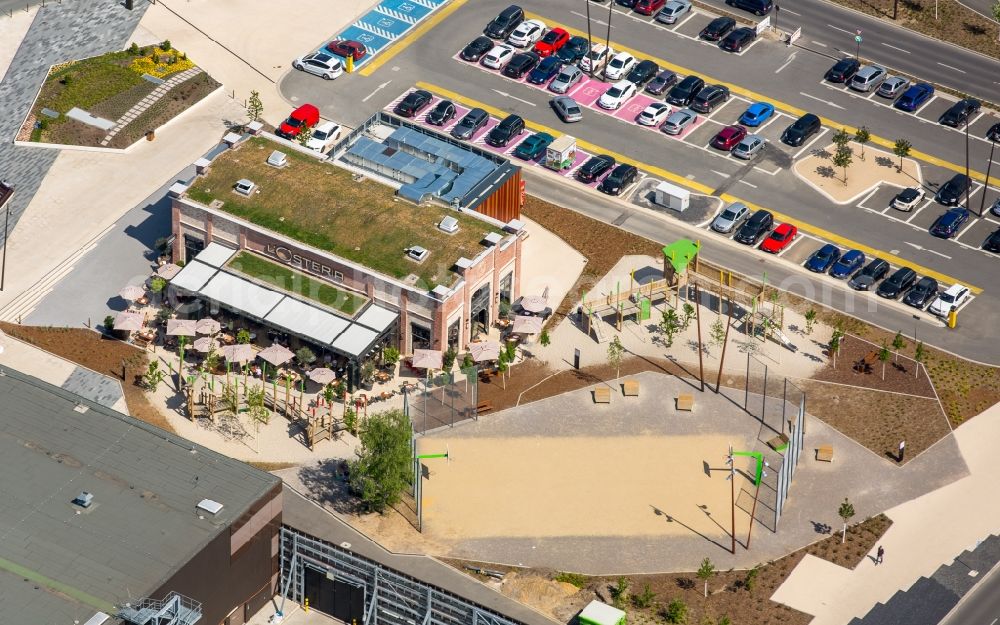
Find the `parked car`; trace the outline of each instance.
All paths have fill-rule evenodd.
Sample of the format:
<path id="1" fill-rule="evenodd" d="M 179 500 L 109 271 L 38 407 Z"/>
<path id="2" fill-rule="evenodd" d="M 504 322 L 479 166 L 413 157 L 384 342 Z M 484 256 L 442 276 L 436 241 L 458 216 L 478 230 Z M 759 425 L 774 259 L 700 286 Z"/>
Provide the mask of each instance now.
<path id="1" fill-rule="evenodd" d="M 633 68 L 626 76 L 626 79 L 634 83 L 638 87 L 642 87 L 656 76 L 659 71 L 658 64 L 650 60 L 643 60 L 636 64 Z"/>
<path id="2" fill-rule="evenodd" d="M 497 45 L 481 58 L 480 63 L 485 67 L 497 70 L 502 69 L 513 57 L 515 53 L 514 49 L 506 45 Z"/>
<path id="3" fill-rule="evenodd" d="M 537 54 L 530 52 L 521 52 L 514 55 L 501 72 L 505 76 L 514 79 L 519 79 L 523 77 L 537 66 L 540 60 Z"/>
<path id="4" fill-rule="evenodd" d="M 824 78 L 831 83 L 848 83 L 858 71 L 860 67 L 860 63 L 856 58 L 849 57 L 838 60 L 826 73 Z"/>
<path id="5" fill-rule="evenodd" d="M 747 160 L 751 158 L 758 152 L 763 149 L 765 142 L 764 138 L 759 135 L 753 134 L 749 134 L 736 144 L 730 153 L 735 157 Z"/>
<path id="6" fill-rule="evenodd" d="M 666 98 L 668 102 L 677 106 L 688 106 L 694 99 L 705 85 L 704 79 L 696 76 L 687 76 L 672 88 L 669 92 Z"/>
<path id="7" fill-rule="evenodd" d="M 1000 217 L 1000 197 L 995 201 L 994 201 L 989 210 L 995 216 Z"/>
<path id="8" fill-rule="evenodd" d="M 776 254 L 787 248 L 788 245 L 794 240 L 797 235 L 797 227 L 788 223 L 782 223 L 770 233 L 770 235 L 761 243 L 760 248 L 763 251 Z"/>
<path id="9" fill-rule="evenodd" d="M 527 78 L 527 82 L 534 84 L 544 84 L 553 78 L 561 71 L 563 64 L 556 56 L 550 56 L 542 59 L 540 63 L 529 72 Z"/>
<path id="10" fill-rule="evenodd" d="M 806 261 L 805 266 L 808 270 L 817 273 L 825 273 L 841 258 L 841 250 L 835 244 L 825 244 L 811 255 Z"/>
<path id="11" fill-rule="evenodd" d="M 636 118 L 636 122 L 641 125 L 648 126 L 657 126 L 664 121 L 671 111 L 671 107 L 667 104 L 663 102 L 653 102 L 646 107 Z"/>
<path id="12" fill-rule="evenodd" d="M 724 50 L 731 52 L 738 53 L 753 42 L 757 35 L 755 29 L 747 27 L 741 27 L 728 34 L 721 42 L 720 47 Z"/>
<path id="13" fill-rule="evenodd" d="M 576 84 L 581 81 L 584 75 L 582 70 L 576 65 L 564 65 L 557 76 L 550 82 L 548 87 L 550 91 L 561 94 L 565 93 Z"/>
<path id="14" fill-rule="evenodd" d="M 334 122 L 328 121 L 318 125 L 314 128 L 311 137 L 306 143 L 306 147 L 320 153 L 325 153 L 339 140 L 341 133 L 341 126 Z"/>
<path id="15" fill-rule="evenodd" d="M 366 47 L 360 42 L 352 40 L 334 40 L 327 44 L 326 49 L 333 54 L 344 58 L 351 57 L 356 62 L 362 59 L 367 53 Z"/>
<path id="16" fill-rule="evenodd" d="M 732 150 L 736 145 L 746 137 L 748 131 L 743 126 L 737 125 L 727 126 L 720 130 L 710 142 L 711 147 L 721 150 L 728 151 Z"/>
<path id="17" fill-rule="evenodd" d="M 981 110 L 981 102 L 973 98 L 966 98 L 955 103 L 940 117 L 939 123 L 952 127 L 956 127 L 967 122 L 973 116 Z"/>
<path id="18" fill-rule="evenodd" d="M 1000 123 L 996 123 L 990 127 L 986 134 L 986 138 L 993 142 L 1000 142 Z"/>
<path id="19" fill-rule="evenodd" d="M 539 132 L 524 139 L 514 150 L 514 155 L 525 160 L 539 160 L 545 153 L 546 148 L 554 141 L 554 137 L 547 133 Z"/>
<path id="20" fill-rule="evenodd" d="M 522 22 L 507 38 L 507 42 L 515 47 L 524 48 L 532 45 L 541 38 L 546 28 L 545 24 L 539 20 L 534 19 L 530 19 Z"/>
<path id="21" fill-rule="evenodd" d="M 906 212 L 911 212 L 924 197 L 924 190 L 920 187 L 909 187 L 899 192 L 891 202 L 891 206 L 896 209 Z"/>
<path id="22" fill-rule="evenodd" d="M 773 6 L 773 0 L 726 0 L 726 4 L 744 10 L 749 11 L 757 15 L 762 16 L 768 13 Z"/>
<path id="23" fill-rule="evenodd" d="M 590 183 L 596 180 L 616 166 L 616 159 L 608 155 L 598 155 L 590 158 L 577 170 L 576 176 L 581 182 Z"/>
<path id="24" fill-rule="evenodd" d="M 394 112 L 402 117 L 411 118 L 415 117 L 425 108 L 431 103 L 433 97 L 432 94 L 425 90 L 414 90 L 407 94 L 395 107 Z"/>
<path id="25" fill-rule="evenodd" d="M 296 138 L 304 128 L 313 128 L 319 121 L 320 117 L 318 108 L 311 104 L 304 104 L 293 110 L 286 120 L 282 122 L 276 130 L 276 134 L 283 138 L 291 140 Z"/>
<path id="26" fill-rule="evenodd" d="M 723 234 L 731 232 L 734 228 L 742 223 L 750 214 L 750 210 L 745 204 L 738 202 L 734 202 L 725 209 L 712 221 L 711 226 L 712 230 Z"/>
<path id="27" fill-rule="evenodd" d="M 550 102 L 550 104 L 562 121 L 566 123 L 573 123 L 582 120 L 582 111 L 577 102 L 571 97 L 563 95 L 553 98 Z"/>
<path id="28" fill-rule="evenodd" d="M 892 299 L 898 299 L 900 295 L 912 286 L 916 279 L 917 275 L 915 271 L 908 267 L 901 267 L 884 280 L 880 284 L 875 293 L 883 298 Z"/>
<path id="29" fill-rule="evenodd" d="M 901 76 L 888 76 L 878 88 L 877 95 L 893 100 L 910 87 L 910 80 Z"/>
<path id="30" fill-rule="evenodd" d="M 736 20 L 730 17 L 716 17 L 700 32 L 699 36 L 703 39 L 710 41 L 719 41 L 729 34 L 736 26 Z"/>
<path id="31" fill-rule="evenodd" d="M 638 169 L 633 165 L 623 163 L 616 166 L 601 182 L 598 186 L 598 190 L 609 195 L 620 195 L 630 186 L 635 182 L 638 177 Z"/>
<path id="32" fill-rule="evenodd" d="M 598 99 L 597 104 L 602 108 L 609 110 L 615 110 L 621 107 L 623 104 L 636 95 L 637 89 L 635 85 L 629 81 L 622 80 L 615 83 Z"/>
<path id="33" fill-rule="evenodd" d="M 490 145 L 496 147 L 504 147 L 508 145 L 510 141 L 524 132 L 525 128 L 524 120 L 518 115 L 511 114 L 506 117 L 487 133 L 486 142 Z"/>
<path id="34" fill-rule="evenodd" d="M 622 79 L 633 67 L 636 64 L 637 60 L 633 55 L 627 52 L 618 52 L 608 63 L 604 71 L 604 75 L 607 80 L 616 81 Z"/>
<path id="35" fill-rule="evenodd" d="M 734 236 L 734 240 L 740 243 L 748 245 L 756 245 L 764 235 L 768 233 L 773 225 L 773 215 L 769 212 L 765 210 L 758 210 L 751 215 L 743 224 Z"/>
<path id="36" fill-rule="evenodd" d="M 657 96 L 661 95 L 673 86 L 677 81 L 677 74 L 670 70 L 662 70 L 645 86 L 645 92 Z"/>
<path id="37" fill-rule="evenodd" d="M 511 5 L 503 11 L 485 27 L 484 34 L 494 39 L 503 40 L 507 38 L 524 20 L 524 12 L 522 8 L 516 5 Z"/>
<path id="38" fill-rule="evenodd" d="M 728 87 L 721 85 L 709 85 L 702 88 L 691 102 L 690 107 L 697 112 L 706 114 L 710 113 L 718 106 L 728 101 L 730 94 Z"/>
<path id="39" fill-rule="evenodd" d="M 969 218 L 970 212 L 964 208 L 960 207 L 956 207 L 950 209 L 938 217 L 932 225 L 929 231 L 932 236 L 948 239 L 954 237 Z"/>
<path id="40" fill-rule="evenodd" d="M 589 48 L 589 42 L 587 38 L 582 36 L 572 36 L 569 41 L 558 50 L 556 56 L 566 64 L 577 63 L 587 52 Z"/>
<path id="41" fill-rule="evenodd" d="M 849 286 L 860 291 L 869 291 L 873 285 L 884 277 L 888 273 L 890 266 L 888 262 L 878 258 L 873 258 L 869 263 L 848 282 Z"/>
<path id="42" fill-rule="evenodd" d="M 876 65 L 865 65 L 859 69 L 849 82 L 849 87 L 854 90 L 867 93 L 879 87 L 885 79 L 887 75 L 887 71 L 883 67 Z"/>
<path id="43" fill-rule="evenodd" d="M 802 145 L 807 139 L 820 130 L 821 126 L 820 119 L 815 114 L 807 113 L 791 124 L 784 132 L 781 138 L 783 142 L 791 146 L 796 147 Z"/>
<path id="44" fill-rule="evenodd" d="M 470 140 L 477 131 L 485 126 L 490 118 L 488 113 L 483 108 L 473 108 L 452 128 L 451 134 L 454 138 L 462 140 Z"/>
<path id="45" fill-rule="evenodd" d="M 697 115 L 693 110 L 684 108 L 676 111 L 669 115 L 661 127 L 662 132 L 669 135 L 679 135 L 690 125 L 694 123 L 697 119 Z"/>
<path id="46" fill-rule="evenodd" d="M 774 105 L 764 102 L 758 102 L 750 105 L 739 119 L 739 123 L 745 126 L 754 127 L 759 126 L 771 118 L 774 112 Z"/>
<path id="47" fill-rule="evenodd" d="M 453 103 L 448 100 L 440 100 L 428 114 L 426 118 L 427 123 L 436 126 L 443 126 L 456 116 L 457 111 Z"/>
<path id="48" fill-rule="evenodd" d="M 327 80 L 331 80 L 340 76 L 343 72 L 343 68 L 340 60 L 330 54 L 323 52 L 318 52 L 297 58 L 292 64 L 295 69 L 318 76 Z"/>
<path id="49" fill-rule="evenodd" d="M 952 310 L 956 310 L 970 297 L 970 289 L 960 284 L 953 284 L 936 298 L 930 305 L 927 310 L 934 315 L 943 317 L 948 315 Z"/>
<path id="50" fill-rule="evenodd" d="M 478 62 L 482 56 L 491 50 L 494 46 L 493 40 L 485 36 L 479 36 L 471 42 L 460 52 L 460 56 L 463 60 L 471 62 Z"/>
<path id="51" fill-rule="evenodd" d="M 990 252 L 996 253 L 1000 253 L 1000 227 L 998 229 L 992 232 L 983 243 L 983 249 Z"/>
<path id="52" fill-rule="evenodd" d="M 829 271 L 830 276 L 837 279 L 848 279 L 861 269 L 865 262 L 865 254 L 859 250 L 852 249 L 842 255 L 831 267 Z"/>
<path id="53" fill-rule="evenodd" d="M 634 7 L 634 11 L 637 13 L 648 16 L 652 15 L 664 7 L 666 3 L 666 0 L 636 0 Z"/>
<path id="54" fill-rule="evenodd" d="M 599 43 L 594 43 L 590 50 L 580 61 L 580 66 L 583 71 L 593 74 L 597 74 L 604 68 L 608 61 L 615 53 L 613 49 Z"/>
<path id="55" fill-rule="evenodd" d="M 534 51 L 541 57 L 547 57 L 556 53 L 561 48 L 569 42 L 570 36 L 568 32 L 561 28 L 553 28 L 535 43 Z"/>
<path id="56" fill-rule="evenodd" d="M 903 302 L 908 305 L 922 310 L 931 300 L 937 296 L 939 287 L 937 281 L 933 278 L 925 276 L 919 279 L 916 283 L 906 294 L 903 299 Z"/>
<path id="57" fill-rule="evenodd" d="M 943 185 L 939 189 L 935 197 L 936 201 L 946 206 L 957 206 L 971 188 L 971 180 L 963 174 L 956 174 Z"/>
<path id="58" fill-rule="evenodd" d="M 921 106 L 931 99 L 934 94 L 934 87 L 927 83 L 919 83 L 909 87 L 894 103 L 895 108 L 908 112 L 914 112 Z"/>
<path id="59" fill-rule="evenodd" d="M 656 13 L 655 19 L 659 22 L 669 24 L 674 24 L 685 14 L 689 12 L 692 6 L 690 0 L 670 0 L 660 11 Z"/>

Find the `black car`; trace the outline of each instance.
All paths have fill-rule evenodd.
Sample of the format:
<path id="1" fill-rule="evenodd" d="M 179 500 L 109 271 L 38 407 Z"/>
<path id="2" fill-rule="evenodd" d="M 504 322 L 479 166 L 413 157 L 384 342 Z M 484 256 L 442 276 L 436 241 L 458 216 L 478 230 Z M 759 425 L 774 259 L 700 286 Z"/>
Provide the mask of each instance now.
<path id="1" fill-rule="evenodd" d="M 463 60 L 471 62 L 478 62 L 483 55 L 494 47 L 494 41 L 488 37 L 484 36 L 480 36 L 471 42 L 461 51 L 460 56 Z"/>
<path id="2" fill-rule="evenodd" d="M 730 98 L 730 93 L 727 87 L 720 85 L 709 85 L 700 90 L 690 104 L 690 108 L 700 113 L 706 114 L 712 112 L 717 106 L 726 102 Z"/>
<path id="3" fill-rule="evenodd" d="M 625 7 L 629 8 L 633 8 L 637 0 L 615 0 L 615 4 Z"/>
<path id="4" fill-rule="evenodd" d="M 986 138 L 993 142 L 1000 142 L 1000 123 L 996 123 L 987 131 Z"/>
<path id="5" fill-rule="evenodd" d="M 886 276 L 890 268 L 889 262 L 878 258 L 874 258 L 859 272 L 848 283 L 854 290 L 867 291 L 877 282 Z"/>
<path id="6" fill-rule="evenodd" d="M 942 115 L 939 120 L 941 124 L 953 127 L 957 127 L 966 122 L 981 109 L 981 102 L 972 98 L 967 98 L 957 102 L 946 111 Z"/>
<path id="7" fill-rule="evenodd" d="M 443 126 L 456 116 L 456 109 L 453 103 L 448 100 L 441 100 L 431 111 L 427 116 L 426 120 L 430 125 Z"/>
<path id="8" fill-rule="evenodd" d="M 963 197 L 971 188 L 971 180 L 963 174 L 957 174 L 940 187 L 935 197 L 936 201 L 946 206 L 957 206 Z"/>
<path id="9" fill-rule="evenodd" d="M 773 0 L 726 0 L 726 4 L 738 8 L 749 11 L 757 15 L 762 16 L 768 13 L 773 6 Z"/>
<path id="10" fill-rule="evenodd" d="M 1000 228 L 991 233 L 982 246 L 984 250 L 996 253 L 1000 253 Z"/>
<path id="11" fill-rule="evenodd" d="M 705 85 L 704 79 L 696 76 L 688 76 L 670 90 L 666 99 L 668 102 L 677 106 L 688 106 Z"/>
<path id="12" fill-rule="evenodd" d="M 734 237 L 734 240 L 740 243 L 748 245 L 756 245 L 762 237 L 770 231 L 773 226 L 774 220 L 772 214 L 765 210 L 758 210 L 743 224 Z"/>
<path id="13" fill-rule="evenodd" d="M 961 207 L 956 207 L 950 209 L 938 217 L 929 229 L 929 233 L 933 236 L 948 239 L 954 237 L 969 218 L 971 212 Z"/>
<path id="14" fill-rule="evenodd" d="M 486 142 L 492 146 L 497 147 L 504 147 L 508 145 L 510 141 L 524 132 L 525 126 L 524 121 L 520 116 L 511 114 L 506 117 L 486 135 Z"/>
<path id="15" fill-rule="evenodd" d="M 897 270 L 880 284 L 876 292 L 881 297 L 891 299 L 896 299 L 914 283 L 917 275 L 915 271 L 908 267 L 902 267 Z"/>
<path id="16" fill-rule="evenodd" d="M 938 282 L 933 278 L 924 276 L 908 291 L 902 301 L 908 305 L 922 310 L 938 293 Z"/>
<path id="17" fill-rule="evenodd" d="M 462 140 L 468 140 L 472 138 L 474 134 L 488 122 L 489 118 L 489 114 L 482 108 L 473 108 L 452 128 L 451 134 L 454 138 Z"/>
<path id="18" fill-rule="evenodd" d="M 719 17 L 712 20 L 700 33 L 700 38 L 710 41 L 718 41 L 730 33 L 736 26 L 736 20 L 730 17 Z"/>
<path id="19" fill-rule="evenodd" d="M 630 71 L 626 77 L 627 80 L 633 83 L 638 87 L 642 87 L 656 76 L 659 71 L 658 64 L 650 60 L 642 60 Z"/>
<path id="20" fill-rule="evenodd" d="M 820 130 L 821 124 L 819 117 L 814 114 L 807 113 L 791 124 L 783 133 L 781 139 L 785 143 L 794 147 L 802 145 L 807 139 Z"/>
<path id="21" fill-rule="evenodd" d="M 645 91 L 653 95 L 661 95 L 674 85 L 677 81 L 677 74 L 670 70 L 663 70 L 645 86 Z"/>
<path id="22" fill-rule="evenodd" d="M 618 164 L 609 175 L 604 178 L 598 186 L 598 190 L 609 195 L 619 195 L 634 182 L 638 176 L 638 170 L 634 165 L 626 164 Z"/>
<path id="23" fill-rule="evenodd" d="M 487 25 L 484 31 L 485 35 L 494 39 L 503 40 L 507 38 L 524 20 L 524 12 L 522 8 L 516 5 L 512 5 L 505 9 L 493 20 Z"/>
<path id="24" fill-rule="evenodd" d="M 616 159 L 608 155 L 598 155 L 590 158 L 577 170 L 576 175 L 579 180 L 586 183 L 590 183 L 597 179 L 616 165 Z"/>
<path id="25" fill-rule="evenodd" d="M 735 30 L 725 37 L 720 45 L 724 50 L 736 53 L 740 52 L 756 38 L 756 31 L 752 28 L 746 27 L 742 27 Z"/>
<path id="26" fill-rule="evenodd" d="M 847 83 L 857 72 L 860 68 L 860 62 L 854 58 L 843 58 L 835 63 L 825 74 L 825 79 L 830 82 L 837 83 Z"/>
<path id="27" fill-rule="evenodd" d="M 574 36 L 556 52 L 556 56 L 563 62 L 567 64 L 578 62 L 589 50 L 589 42 L 586 37 L 578 36 Z"/>
<path id="28" fill-rule="evenodd" d="M 533 52 L 521 52 L 514 55 L 502 71 L 503 75 L 515 79 L 519 79 L 536 67 L 540 60 L 540 56 Z"/>
<path id="29" fill-rule="evenodd" d="M 432 99 L 432 94 L 424 90 L 416 90 L 406 95 L 395 107 L 394 112 L 403 117 L 410 118 L 414 117 L 422 110 L 429 105 Z"/>

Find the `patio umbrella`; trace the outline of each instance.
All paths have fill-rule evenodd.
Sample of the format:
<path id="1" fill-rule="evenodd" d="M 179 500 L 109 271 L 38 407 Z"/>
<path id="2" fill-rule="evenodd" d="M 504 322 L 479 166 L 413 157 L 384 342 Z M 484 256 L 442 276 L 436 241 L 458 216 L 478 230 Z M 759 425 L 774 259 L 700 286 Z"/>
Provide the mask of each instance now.
<path id="1" fill-rule="evenodd" d="M 325 367 L 313 369 L 307 373 L 309 379 L 324 386 L 336 380 L 336 373 L 332 370 Z"/>
<path id="2" fill-rule="evenodd" d="M 196 335 L 196 331 L 195 320 L 179 319 L 168 319 L 166 334 L 169 336 L 185 336 L 192 337 Z"/>
<path id="3" fill-rule="evenodd" d="M 439 351 L 423 349 L 416 349 L 413 354 L 412 361 L 412 366 L 415 368 L 436 369 L 441 369 L 443 365 L 443 354 Z"/>
<path id="4" fill-rule="evenodd" d="M 523 296 L 520 303 L 524 311 L 535 313 L 543 312 L 546 306 L 546 300 L 544 297 L 535 295 Z"/>
<path id="5" fill-rule="evenodd" d="M 224 346 L 219 351 L 225 359 L 230 362 L 243 363 L 250 361 L 253 357 L 253 350 L 251 345 L 247 344 L 236 344 Z"/>
<path id="6" fill-rule="evenodd" d="M 292 351 L 278 344 L 274 344 L 258 352 L 257 356 L 270 363 L 276 366 L 286 363 L 293 358 L 294 354 Z"/>
<path id="7" fill-rule="evenodd" d="M 134 311 L 124 311 L 117 314 L 114 321 L 113 328 L 116 330 L 133 332 L 140 330 L 144 322 L 144 318 L 142 314 Z"/>
<path id="8" fill-rule="evenodd" d="M 194 341 L 193 346 L 192 346 L 194 350 L 202 353 L 206 353 L 218 349 L 219 345 L 217 341 L 210 337 L 202 337 Z"/>
<path id="9" fill-rule="evenodd" d="M 472 357 L 473 361 L 478 363 L 488 361 L 498 360 L 500 352 L 500 344 L 495 341 L 484 341 L 486 342 L 472 343 L 469 344 L 469 350 Z"/>
<path id="10" fill-rule="evenodd" d="M 513 323 L 512 332 L 523 334 L 537 334 L 541 331 L 544 320 L 540 317 L 520 316 L 516 316 Z"/>
<path id="11" fill-rule="evenodd" d="M 180 266 L 173 263 L 169 263 L 160 267 L 157 271 L 157 276 L 167 280 L 173 279 L 182 269 Z"/>
<path id="12" fill-rule="evenodd" d="M 196 331 L 198 334 L 211 335 L 217 334 L 221 329 L 221 324 L 216 320 L 209 318 L 204 318 L 196 322 Z"/>
<path id="13" fill-rule="evenodd" d="M 145 294 L 145 289 L 143 286 L 135 285 L 128 285 L 119 291 L 119 296 L 123 299 L 129 301 L 134 301 L 141 297 Z"/>

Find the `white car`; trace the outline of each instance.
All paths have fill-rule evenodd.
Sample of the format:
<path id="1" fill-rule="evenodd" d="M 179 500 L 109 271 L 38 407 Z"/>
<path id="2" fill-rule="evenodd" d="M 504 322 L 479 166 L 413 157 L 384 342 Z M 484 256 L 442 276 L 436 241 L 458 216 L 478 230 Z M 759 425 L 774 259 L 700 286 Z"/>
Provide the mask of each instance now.
<path id="1" fill-rule="evenodd" d="M 932 314 L 942 317 L 947 316 L 951 310 L 957 309 L 966 301 L 970 294 L 969 288 L 956 283 L 939 295 L 930 305 L 927 309 Z"/>
<path id="2" fill-rule="evenodd" d="M 597 73 L 606 65 L 610 57 L 615 54 L 613 49 L 598 43 L 592 46 L 590 52 L 580 60 L 580 66 L 583 71 Z"/>
<path id="3" fill-rule="evenodd" d="M 325 122 L 318 125 L 313 129 L 312 134 L 306 145 L 306 147 L 320 153 L 324 153 L 335 144 L 340 137 L 341 133 L 341 126 L 333 122 Z"/>
<path id="4" fill-rule="evenodd" d="M 615 110 L 619 108 L 630 99 L 635 96 L 637 92 L 637 88 L 635 84 L 627 80 L 620 80 L 611 86 L 598 100 L 597 104 L 602 108 L 610 110 Z"/>
<path id="5" fill-rule="evenodd" d="M 546 25 L 541 21 L 533 19 L 529 19 L 521 23 L 508 37 L 507 42 L 517 47 L 522 48 L 532 45 L 541 38 L 546 29 Z"/>
<path id="6" fill-rule="evenodd" d="M 498 70 L 503 68 L 511 59 L 515 53 L 514 49 L 509 46 L 500 44 L 493 47 L 487 54 L 482 57 L 480 61 L 482 65 L 489 68 Z"/>
<path id="7" fill-rule="evenodd" d="M 636 65 L 636 58 L 629 53 L 623 51 L 614 56 L 608 63 L 604 73 L 607 80 L 619 80 L 625 77 L 628 73 Z"/>
<path id="8" fill-rule="evenodd" d="M 638 124 L 646 126 L 657 126 L 671 113 L 671 106 L 663 102 L 653 102 L 648 106 L 637 116 L 636 120 Z"/>
<path id="9" fill-rule="evenodd" d="M 319 76 L 327 80 L 331 80 L 340 76 L 343 72 L 343 67 L 337 56 L 324 52 L 317 52 L 296 59 L 292 64 L 295 69 Z"/>
<path id="10" fill-rule="evenodd" d="M 893 208 L 906 212 L 911 212 L 924 197 L 924 190 L 920 187 L 911 187 L 903 190 L 895 196 L 891 203 Z"/>

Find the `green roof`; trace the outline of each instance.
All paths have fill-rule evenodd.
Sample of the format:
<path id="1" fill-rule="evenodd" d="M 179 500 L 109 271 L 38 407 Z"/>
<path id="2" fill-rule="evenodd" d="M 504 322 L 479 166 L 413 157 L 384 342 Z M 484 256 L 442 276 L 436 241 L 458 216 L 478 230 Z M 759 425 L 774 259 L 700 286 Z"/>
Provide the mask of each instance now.
<path id="1" fill-rule="evenodd" d="M 679 273 L 687 268 L 692 259 L 697 255 L 700 244 L 687 239 L 680 239 L 662 248 L 665 259 L 671 263 L 675 271 Z"/>

